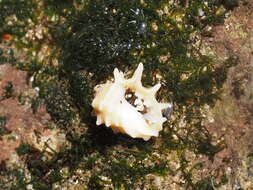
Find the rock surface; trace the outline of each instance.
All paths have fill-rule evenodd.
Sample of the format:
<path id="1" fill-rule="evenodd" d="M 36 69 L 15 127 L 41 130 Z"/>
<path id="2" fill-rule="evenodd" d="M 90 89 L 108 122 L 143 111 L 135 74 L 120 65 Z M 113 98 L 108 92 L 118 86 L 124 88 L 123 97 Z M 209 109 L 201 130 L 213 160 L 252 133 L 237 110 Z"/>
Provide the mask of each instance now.
<path id="1" fill-rule="evenodd" d="M 0 65 L 0 96 L 2 99 L 0 102 L 0 115 L 4 122 L 1 127 L 6 134 L 1 134 L 0 139 L 0 162 L 4 161 L 9 159 L 14 152 L 16 152 L 16 148 L 20 146 L 21 143 L 27 143 L 33 147 L 41 151 L 45 150 L 52 151 L 45 148 L 46 143 L 51 144 L 51 148 L 55 151 L 59 148 L 58 145 L 59 145 L 58 140 L 64 138 L 61 134 L 59 137 L 59 131 L 55 130 L 48 129 L 47 123 L 50 119 L 49 115 L 46 111 L 45 107 L 39 107 L 35 114 L 30 106 L 29 101 L 22 105 L 19 100 L 20 97 L 24 95 L 31 96 L 36 96 L 36 93 L 27 82 L 27 72 L 18 70 L 7 64 L 3 64 L 5 65 Z M 5 94 L 6 94 L 5 89 L 8 84 L 12 84 L 10 97 L 6 97 Z"/>
<path id="2" fill-rule="evenodd" d="M 220 101 L 217 102 L 214 108 L 210 110 L 215 121 L 207 123 L 207 127 L 209 131 L 220 139 L 226 142 L 226 148 L 222 151 L 216 154 L 213 161 L 208 161 L 205 172 L 216 172 L 220 175 L 227 174 L 230 182 L 222 189 L 243 189 L 248 190 L 253 189 L 252 156 L 253 150 L 253 141 L 252 137 L 253 131 L 253 62 L 253 1 L 244 1 L 238 8 L 234 9 L 225 21 L 224 25 L 213 27 L 213 37 L 204 39 L 205 46 L 210 48 L 219 59 L 225 59 L 232 56 L 237 58 L 237 62 L 236 66 L 232 67 L 229 72 L 227 78 Z"/>

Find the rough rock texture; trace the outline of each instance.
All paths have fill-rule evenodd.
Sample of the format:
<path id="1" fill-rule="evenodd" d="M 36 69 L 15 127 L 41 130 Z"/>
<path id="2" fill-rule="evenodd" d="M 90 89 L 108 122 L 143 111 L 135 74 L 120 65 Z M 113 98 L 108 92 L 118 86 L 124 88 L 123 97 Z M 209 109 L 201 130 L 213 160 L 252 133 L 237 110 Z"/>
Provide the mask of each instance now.
<path id="1" fill-rule="evenodd" d="M 30 104 L 26 103 L 22 106 L 19 100 L 21 95 L 26 95 L 35 96 L 36 94 L 35 90 L 30 87 L 27 83 L 27 73 L 24 71 L 20 71 L 9 65 L 5 64 L 0 66 L 0 95 L 1 99 L 0 104 L 0 115 L 3 121 L 2 120 L 1 128 L 4 133 L 0 135 L 0 161 L 8 160 L 15 150 L 22 142 L 30 144 L 33 147 L 42 151 L 45 147 L 45 142 L 50 143 L 53 145 L 52 149 L 55 150 L 58 148 L 58 142 L 55 142 L 55 138 L 58 134 L 58 131 L 46 129 L 47 123 L 50 118 L 44 107 L 40 107 L 34 114 Z M 6 86 L 11 84 L 12 86 L 8 96 L 6 96 Z"/>
<path id="2" fill-rule="evenodd" d="M 226 148 L 215 156 L 213 160 L 206 160 L 207 166 L 202 172 L 215 172 L 219 175 L 227 174 L 229 183 L 222 188 L 227 189 L 243 189 L 248 190 L 253 189 L 253 173 L 252 166 L 253 140 L 252 136 L 253 132 L 253 52 L 253 1 L 244 1 L 239 7 L 232 11 L 231 15 L 225 20 L 225 25 L 217 26 L 213 28 L 213 36 L 209 38 L 204 39 L 205 46 L 210 48 L 220 59 L 224 60 L 229 57 L 232 56 L 237 58 L 237 65 L 230 69 L 221 99 L 211 111 L 214 119 L 213 123 L 207 123 L 207 127 L 210 132 L 226 143 Z"/>

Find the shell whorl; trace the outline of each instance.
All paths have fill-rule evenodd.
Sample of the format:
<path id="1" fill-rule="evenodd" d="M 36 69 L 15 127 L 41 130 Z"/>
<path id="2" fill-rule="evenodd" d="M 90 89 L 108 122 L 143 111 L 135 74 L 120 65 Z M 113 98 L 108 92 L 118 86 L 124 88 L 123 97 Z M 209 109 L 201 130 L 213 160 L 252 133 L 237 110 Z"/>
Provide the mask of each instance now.
<path id="1" fill-rule="evenodd" d="M 143 87 L 141 81 L 143 70 L 143 65 L 144 64 L 140 63 L 131 78 L 125 79 L 123 72 L 120 72 L 116 67 L 114 70 L 114 82 L 107 81 L 107 83 L 99 85 L 95 87 L 96 91 L 94 99 L 92 103 L 93 108 L 97 117 L 96 125 L 104 124 L 108 127 L 111 127 L 115 133 L 124 133 L 134 138 L 142 138 L 145 140 L 149 140 L 153 136 L 158 136 L 159 132 L 162 128 L 163 123 L 168 119 L 162 116 L 162 110 L 167 108 L 172 105 L 169 103 L 159 103 L 155 97 L 157 92 L 160 88 L 161 84 L 159 83 L 154 86 L 150 88 Z M 133 104 L 129 103 L 126 98 L 125 95 L 127 91 L 131 91 L 136 98 Z"/>

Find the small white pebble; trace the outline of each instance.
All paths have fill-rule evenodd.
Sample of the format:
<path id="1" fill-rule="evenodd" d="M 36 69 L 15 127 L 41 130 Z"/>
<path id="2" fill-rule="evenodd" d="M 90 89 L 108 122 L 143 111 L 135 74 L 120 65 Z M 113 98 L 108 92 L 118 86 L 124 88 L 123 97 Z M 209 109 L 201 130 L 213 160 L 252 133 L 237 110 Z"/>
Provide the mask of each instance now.
<path id="1" fill-rule="evenodd" d="M 204 16 L 205 13 L 204 12 L 201 8 L 200 10 L 199 8 L 198 13 L 200 17 Z"/>
<path id="2" fill-rule="evenodd" d="M 30 82 L 33 82 L 34 80 L 34 76 L 32 76 L 31 75 Z"/>
<path id="3" fill-rule="evenodd" d="M 34 89 L 37 93 L 38 91 L 39 93 L 40 89 L 39 87 L 35 87 Z"/>
<path id="4" fill-rule="evenodd" d="M 33 185 L 32 184 L 28 184 L 26 187 L 27 190 L 34 190 Z"/>

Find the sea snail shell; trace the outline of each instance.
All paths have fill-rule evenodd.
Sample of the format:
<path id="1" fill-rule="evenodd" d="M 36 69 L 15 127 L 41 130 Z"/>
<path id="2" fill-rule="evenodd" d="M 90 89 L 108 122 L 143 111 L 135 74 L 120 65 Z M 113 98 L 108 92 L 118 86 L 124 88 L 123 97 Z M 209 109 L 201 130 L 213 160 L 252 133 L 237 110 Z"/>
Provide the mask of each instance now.
<path id="1" fill-rule="evenodd" d="M 150 88 L 143 87 L 141 81 L 142 74 L 143 70 L 143 65 L 141 62 L 131 78 L 125 80 L 123 72 L 120 72 L 116 67 L 114 70 L 114 82 L 108 81 L 104 84 L 98 85 L 95 88 L 95 97 L 92 103 L 92 106 L 97 117 L 96 125 L 104 124 L 108 127 L 111 127 L 114 132 L 118 134 L 118 132 L 127 134 L 133 138 L 142 138 L 147 141 L 153 136 L 158 137 L 159 132 L 162 128 L 163 123 L 167 120 L 162 114 L 162 110 L 168 108 L 172 108 L 172 104 L 168 103 L 161 103 L 157 102 L 155 96 L 161 85 L 159 83 L 154 86 Z"/>

